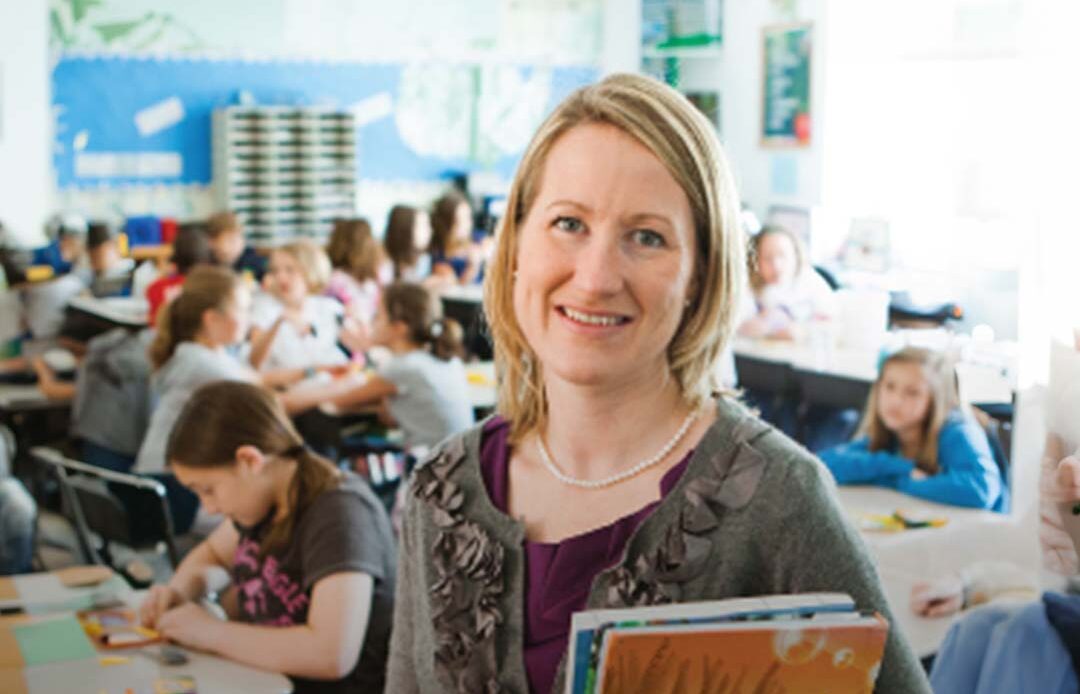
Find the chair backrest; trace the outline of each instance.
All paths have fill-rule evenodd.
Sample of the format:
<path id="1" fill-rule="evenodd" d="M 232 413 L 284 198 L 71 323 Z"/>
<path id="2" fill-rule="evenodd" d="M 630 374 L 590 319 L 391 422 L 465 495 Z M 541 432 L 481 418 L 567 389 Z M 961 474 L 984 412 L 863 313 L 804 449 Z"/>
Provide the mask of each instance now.
<path id="1" fill-rule="evenodd" d="M 973 408 L 977 420 L 985 432 L 994 460 L 1007 487 L 1011 487 L 1010 470 L 1011 427 L 1010 423 L 1000 421 L 978 408 Z"/>
<path id="2" fill-rule="evenodd" d="M 836 291 L 842 288 L 842 284 L 841 283 L 832 271 L 822 266 L 814 265 L 813 268 L 832 290 Z"/>
<path id="3" fill-rule="evenodd" d="M 58 480 L 66 514 L 75 527 L 80 545 L 87 556 L 96 563 L 106 563 L 95 548 L 92 533 L 106 542 L 117 542 L 136 548 L 144 545 L 164 542 L 174 568 L 178 563 L 179 557 L 175 544 L 173 525 L 166 498 L 166 487 L 160 482 L 151 478 L 116 472 L 70 459 L 52 448 L 36 447 L 31 452 L 34 458 L 52 466 Z M 113 491 L 122 493 L 128 498 L 140 498 L 139 508 L 149 511 L 136 519 L 129 515 L 127 507 Z"/>

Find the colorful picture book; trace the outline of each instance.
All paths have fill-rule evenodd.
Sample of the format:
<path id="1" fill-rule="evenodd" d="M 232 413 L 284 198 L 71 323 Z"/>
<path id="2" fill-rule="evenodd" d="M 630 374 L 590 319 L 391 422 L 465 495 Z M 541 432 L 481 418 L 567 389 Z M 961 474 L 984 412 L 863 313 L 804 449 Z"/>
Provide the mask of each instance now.
<path id="1" fill-rule="evenodd" d="M 835 592 L 797 595 L 783 595 L 613 610 L 595 610 L 577 613 L 573 616 L 567 667 L 566 694 L 608 694 L 696 692 L 779 691 L 789 694 L 828 692 L 836 694 L 872 693 L 884 649 L 889 624 L 878 614 L 860 613 L 849 596 Z"/>

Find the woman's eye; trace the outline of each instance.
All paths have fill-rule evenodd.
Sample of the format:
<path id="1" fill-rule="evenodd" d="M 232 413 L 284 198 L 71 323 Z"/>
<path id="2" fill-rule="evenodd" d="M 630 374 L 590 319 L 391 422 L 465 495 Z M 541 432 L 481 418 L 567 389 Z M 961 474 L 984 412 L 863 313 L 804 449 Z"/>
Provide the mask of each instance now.
<path id="1" fill-rule="evenodd" d="M 560 230 L 572 233 L 580 232 L 584 228 L 582 223 L 579 219 L 571 217 L 560 216 L 555 219 L 554 225 Z"/>
<path id="2" fill-rule="evenodd" d="M 633 238 L 635 242 L 641 245 L 652 248 L 659 248 L 666 245 L 666 240 L 662 235 L 657 232 L 646 229 L 641 230 L 637 230 L 633 232 Z"/>

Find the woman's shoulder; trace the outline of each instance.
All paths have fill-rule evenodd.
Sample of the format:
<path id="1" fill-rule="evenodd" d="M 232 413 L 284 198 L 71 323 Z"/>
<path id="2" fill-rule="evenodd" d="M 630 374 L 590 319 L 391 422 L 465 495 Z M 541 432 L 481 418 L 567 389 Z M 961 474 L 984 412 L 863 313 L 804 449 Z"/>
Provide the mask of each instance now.
<path id="1" fill-rule="evenodd" d="M 734 398 L 722 397 L 717 400 L 717 417 L 700 445 L 705 455 L 718 462 L 706 470 L 717 476 L 726 489 L 721 489 L 724 498 L 744 504 L 754 499 L 755 503 L 768 502 L 786 503 L 795 497 L 824 493 L 830 486 L 830 477 L 822 462 L 814 455 L 771 425 L 765 422 Z"/>

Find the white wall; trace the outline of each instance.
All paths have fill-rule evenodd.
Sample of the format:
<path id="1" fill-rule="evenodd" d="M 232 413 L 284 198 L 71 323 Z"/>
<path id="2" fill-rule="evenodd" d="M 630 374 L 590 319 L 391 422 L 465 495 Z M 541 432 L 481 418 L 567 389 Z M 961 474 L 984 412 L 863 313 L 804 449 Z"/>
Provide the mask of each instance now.
<path id="1" fill-rule="evenodd" d="M 820 203 L 824 145 L 827 135 L 824 95 L 826 90 L 824 53 L 828 26 L 825 0 L 796 0 L 793 13 L 779 12 L 772 0 L 737 0 L 724 3 L 724 29 L 722 109 L 722 137 L 733 166 L 742 197 L 759 215 L 764 215 L 770 206 L 776 204 L 810 208 Z M 763 85 L 762 30 L 766 25 L 791 22 L 813 22 L 813 44 L 811 62 L 811 138 L 809 147 L 776 149 L 763 147 L 761 141 Z M 797 187 L 794 196 L 774 192 L 772 179 L 774 160 L 779 157 L 794 160 Z"/>
<path id="2" fill-rule="evenodd" d="M 19 2 L 0 1 L 0 220 L 13 231 L 17 240 L 24 244 L 39 243 L 43 238 L 42 227 L 51 207 L 51 117 L 49 85 L 47 0 L 24 0 Z"/>

